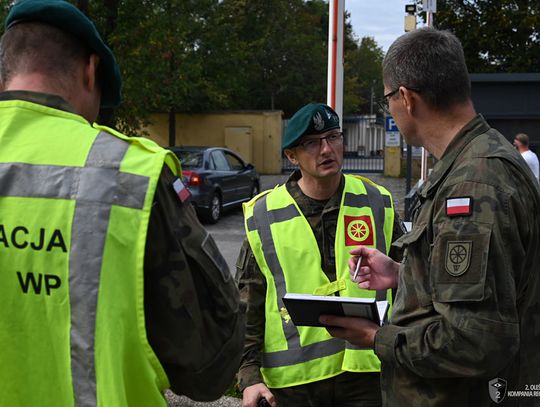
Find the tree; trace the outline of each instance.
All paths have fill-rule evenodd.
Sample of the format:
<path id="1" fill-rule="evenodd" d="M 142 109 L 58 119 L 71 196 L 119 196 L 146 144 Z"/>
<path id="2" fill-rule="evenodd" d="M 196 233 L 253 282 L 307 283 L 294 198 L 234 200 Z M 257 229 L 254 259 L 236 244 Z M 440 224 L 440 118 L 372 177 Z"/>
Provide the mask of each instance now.
<path id="1" fill-rule="evenodd" d="M 435 15 L 435 26 L 440 29 L 447 29 L 454 33 L 462 42 L 469 71 L 477 73 L 488 72 L 540 72 L 540 2 L 536 0 L 449 0 L 438 3 L 438 9 Z"/>
<path id="2" fill-rule="evenodd" d="M 221 23 L 228 27 L 227 32 L 235 39 L 229 45 L 238 60 L 231 61 L 236 70 L 231 77 L 241 75 L 238 98 L 233 101 L 233 106 L 242 109 L 280 109 L 285 111 L 287 115 L 293 112 L 308 101 L 324 98 L 326 78 L 326 54 L 328 7 L 324 1 L 320 0 L 305 1 L 301 0 L 224 0 L 220 6 Z"/>
<path id="3" fill-rule="evenodd" d="M 328 2 L 322 0 L 70 0 L 91 18 L 115 54 L 120 67 L 123 82 L 121 107 L 114 112 L 101 112 L 100 121 L 114 124 L 118 129 L 128 134 L 141 134 L 141 130 L 149 123 L 150 114 L 156 112 L 168 112 L 171 119 L 171 130 L 173 134 L 175 112 L 202 112 L 229 109 L 280 109 L 288 117 L 307 102 L 326 100 L 328 23 Z M 347 15 L 345 29 L 345 112 L 368 112 L 371 86 L 379 87 L 378 78 L 372 65 L 380 64 L 380 51 L 373 39 L 360 42 L 354 37 Z M 6 0 L 0 0 L 0 17 L 4 18 L 7 13 Z"/>
<path id="4" fill-rule="evenodd" d="M 346 85 L 349 91 L 345 93 L 345 110 L 346 114 L 357 113 L 365 114 L 378 112 L 374 102 L 382 96 L 383 91 L 382 72 L 382 62 L 385 54 L 372 37 L 364 37 L 356 47 L 348 51 L 346 58 L 345 75 Z"/>

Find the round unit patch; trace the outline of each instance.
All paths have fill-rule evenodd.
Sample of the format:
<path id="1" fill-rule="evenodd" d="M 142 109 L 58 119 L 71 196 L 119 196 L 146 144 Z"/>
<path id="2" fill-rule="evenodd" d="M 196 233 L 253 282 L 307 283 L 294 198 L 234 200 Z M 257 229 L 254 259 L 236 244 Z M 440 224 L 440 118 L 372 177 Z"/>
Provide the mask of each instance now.
<path id="1" fill-rule="evenodd" d="M 456 277 L 465 273 L 468 269 L 470 265 L 472 246 L 472 241 L 449 241 L 447 244 L 445 260 L 445 267 L 448 274 Z"/>

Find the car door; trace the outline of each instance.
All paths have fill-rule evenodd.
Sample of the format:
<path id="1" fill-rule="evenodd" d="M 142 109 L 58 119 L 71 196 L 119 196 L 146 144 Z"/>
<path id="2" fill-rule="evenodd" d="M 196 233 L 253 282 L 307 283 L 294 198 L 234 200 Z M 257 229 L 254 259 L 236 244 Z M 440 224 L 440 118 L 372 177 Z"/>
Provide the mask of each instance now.
<path id="1" fill-rule="evenodd" d="M 224 206 L 236 200 L 236 189 L 235 172 L 231 170 L 229 163 L 221 150 L 214 150 L 210 154 L 215 170 L 213 181 L 219 185 L 222 192 L 222 205 Z"/>
<path id="2" fill-rule="evenodd" d="M 246 168 L 245 164 L 240 158 L 228 151 L 224 151 L 224 154 L 228 162 L 231 169 L 235 174 L 235 178 L 236 198 L 238 200 L 244 200 L 250 197 L 252 189 L 253 183 L 251 178 L 250 173 Z"/>

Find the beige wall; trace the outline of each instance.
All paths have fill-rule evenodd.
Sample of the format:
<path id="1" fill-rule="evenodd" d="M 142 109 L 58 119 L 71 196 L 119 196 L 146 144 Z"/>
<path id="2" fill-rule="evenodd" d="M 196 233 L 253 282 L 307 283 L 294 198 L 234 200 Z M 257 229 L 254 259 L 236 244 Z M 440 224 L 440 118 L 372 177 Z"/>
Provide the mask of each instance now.
<path id="1" fill-rule="evenodd" d="M 385 147 L 384 166 L 384 176 L 400 177 L 401 173 L 401 147 Z"/>
<path id="2" fill-rule="evenodd" d="M 254 164 L 258 172 L 262 174 L 276 174 L 281 173 L 282 111 L 254 112 L 221 112 L 205 114 L 176 114 L 176 145 L 193 146 L 215 146 L 226 147 L 238 152 L 245 160 Z M 154 124 L 146 129 L 152 139 L 165 148 L 168 144 L 168 114 L 153 114 L 150 119 Z"/>

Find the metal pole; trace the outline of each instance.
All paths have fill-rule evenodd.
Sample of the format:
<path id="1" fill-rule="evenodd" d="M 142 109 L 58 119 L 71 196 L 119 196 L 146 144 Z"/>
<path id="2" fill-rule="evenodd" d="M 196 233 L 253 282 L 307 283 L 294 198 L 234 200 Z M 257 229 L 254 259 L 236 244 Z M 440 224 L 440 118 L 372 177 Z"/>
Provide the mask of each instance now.
<path id="1" fill-rule="evenodd" d="M 428 173 L 428 169 L 427 160 L 428 152 L 422 146 L 421 153 L 421 179 L 422 183 L 427 179 Z M 428 27 L 432 27 L 433 25 L 433 14 L 431 11 L 427 11 L 426 14 L 426 23 Z"/>
<path id="2" fill-rule="evenodd" d="M 374 96 L 374 92 L 373 85 L 371 86 L 370 97 L 370 119 L 372 115 L 373 117 L 373 108 Z"/>
<path id="3" fill-rule="evenodd" d="M 329 5 L 329 21 L 328 54 L 327 104 L 333 108 L 342 121 L 343 103 L 343 86 L 344 56 L 343 52 L 344 46 L 344 10 L 345 0 L 330 0 Z"/>

